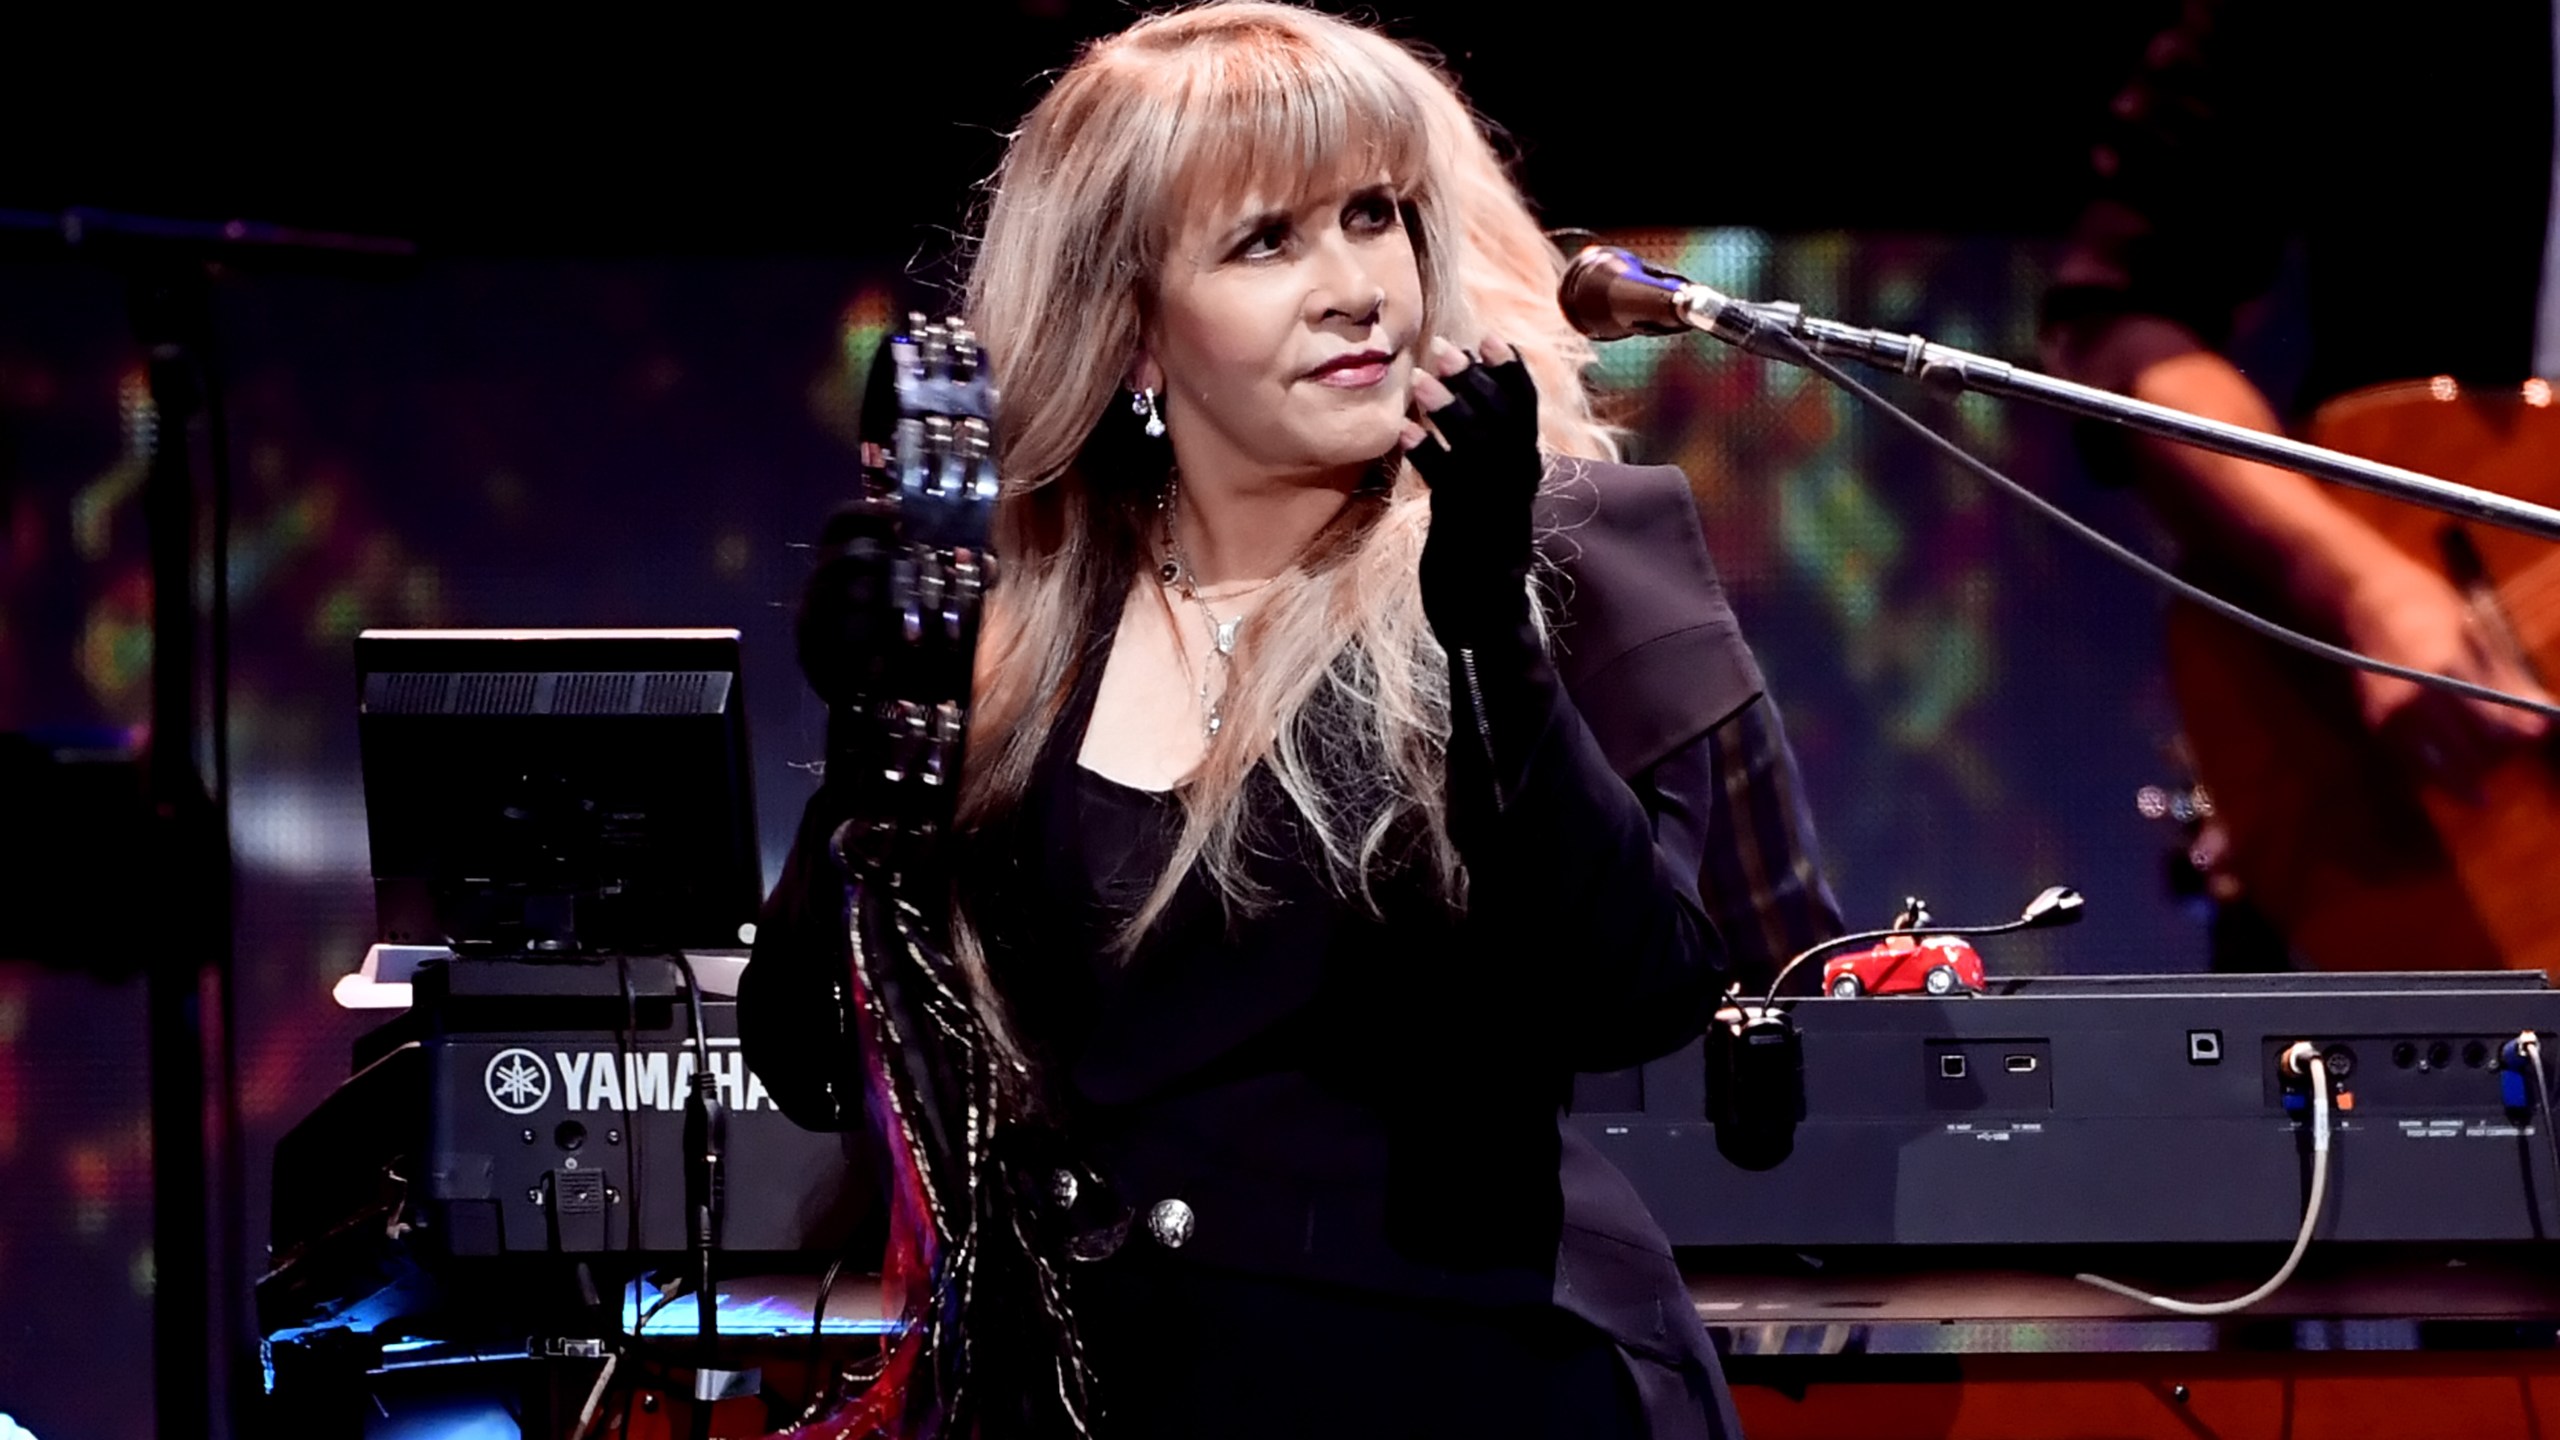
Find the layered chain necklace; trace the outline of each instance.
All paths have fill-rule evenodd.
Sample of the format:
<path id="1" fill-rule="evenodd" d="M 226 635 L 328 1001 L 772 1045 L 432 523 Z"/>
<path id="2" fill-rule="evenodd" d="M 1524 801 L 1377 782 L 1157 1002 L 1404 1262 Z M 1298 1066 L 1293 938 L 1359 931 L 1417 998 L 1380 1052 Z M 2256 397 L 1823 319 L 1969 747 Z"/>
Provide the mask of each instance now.
<path id="1" fill-rule="evenodd" d="M 1160 505 L 1162 557 L 1156 574 L 1160 584 L 1197 610 L 1206 625 L 1209 644 L 1200 668 L 1198 694 L 1204 740 L 1214 740 L 1222 728 L 1222 701 L 1232 666 L 1233 652 L 1245 615 L 1220 616 L 1200 587 L 1180 543 L 1176 527 L 1177 477 L 1169 475 Z M 1246 599 L 1271 585 L 1278 578 L 1276 574 L 1216 597 L 1221 602 Z"/>

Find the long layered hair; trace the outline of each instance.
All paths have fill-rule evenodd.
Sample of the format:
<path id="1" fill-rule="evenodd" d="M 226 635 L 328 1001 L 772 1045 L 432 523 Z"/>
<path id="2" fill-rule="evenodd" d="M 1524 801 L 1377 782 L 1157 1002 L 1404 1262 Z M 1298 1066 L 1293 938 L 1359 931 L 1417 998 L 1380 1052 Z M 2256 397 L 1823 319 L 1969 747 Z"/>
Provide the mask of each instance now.
<path id="1" fill-rule="evenodd" d="M 1463 100 L 1433 65 L 1386 37 L 1312 11 L 1255 0 L 1231 0 L 1155 15 L 1088 49 L 1024 121 L 992 182 L 966 304 L 1002 387 L 998 550 L 1004 569 L 983 639 L 961 825 L 978 827 L 1018 803 L 1082 668 L 1104 662 L 1092 626 L 1154 561 L 1152 525 L 1168 479 L 1169 447 L 1141 436 L 1124 389 L 1140 349 L 1162 262 L 1192 209 L 1244 199 L 1287 205 L 1320 184 L 1386 175 L 1401 206 L 1421 277 L 1425 328 L 1467 346 L 1496 333 L 1523 352 L 1541 389 L 1541 441 L 1559 454 L 1607 457 L 1615 452 L 1581 382 L 1589 345 L 1566 324 L 1554 296 L 1562 266 Z M 1450 723 L 1446 658 L 1423 617 L 1416 574 L 1428 522 L 1428 494 L 1409 464 L 1391 454 L 1271 589 L 1234 651 L 1219 731 L 1179 796 L 1185 818 L 1168 868 L 1123 934 L 1132 945 L 1197 864 L 1235 905 L 1253 905 L 1246 781 L 1260 767 L 1277 781 L 1345 896 L 1374 904 L 1373 881 L 1417 862 L 1451 904 L 1463 903 L 1463 875 L 1445 828 L 1443 770 Z"/>

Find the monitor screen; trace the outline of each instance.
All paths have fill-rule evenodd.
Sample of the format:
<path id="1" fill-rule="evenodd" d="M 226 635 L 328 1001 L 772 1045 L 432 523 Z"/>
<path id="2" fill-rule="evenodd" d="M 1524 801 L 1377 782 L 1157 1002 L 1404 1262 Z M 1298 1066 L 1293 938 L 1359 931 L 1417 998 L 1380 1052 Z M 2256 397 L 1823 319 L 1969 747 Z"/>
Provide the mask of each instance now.
<path id="1" fill-rule="evenodd" d="M 736 630 L 674 630 L 366 631 L 357 639 L 362 769 L 381 942 L 449 945 L 466 952 L 549 954 L 737 949 L 751 936 L 761 889 Z"/>

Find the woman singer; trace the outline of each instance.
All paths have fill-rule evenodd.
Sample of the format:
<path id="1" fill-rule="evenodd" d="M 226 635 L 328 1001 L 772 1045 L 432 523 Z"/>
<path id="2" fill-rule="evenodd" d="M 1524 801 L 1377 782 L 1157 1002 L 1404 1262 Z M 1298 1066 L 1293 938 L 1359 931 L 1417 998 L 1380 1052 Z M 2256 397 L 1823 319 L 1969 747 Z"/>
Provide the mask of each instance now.
<path id="1" fill-rule="evenodd" d="M 1088 49 L 1025 119 L 991 185 L 966 303 L 1001 385 L 997 585 L 981 639 L 960 825 L 956 942 L 987 1036 L 1028 1078 L 1008 1102 L 1074 1156 L 1061 1265 L 1097 1436 L 1715 1436 L 1735 1433 L 1730 1401 L 1667 1245 L 1628 1184 L 1559 1123 L 1576 1072 L 1624 1069 L 1693 1041 L 1725 983 L 1836 930 L 1776 717 L 1716 579 L 1682 475 L 1620 465 L 1580 379 L 1590 354 L 1554 298 L 1561 263 L 1447 79 L 1398 43 L 1314 11 L 1247 0 L 1159 13 Z"/>

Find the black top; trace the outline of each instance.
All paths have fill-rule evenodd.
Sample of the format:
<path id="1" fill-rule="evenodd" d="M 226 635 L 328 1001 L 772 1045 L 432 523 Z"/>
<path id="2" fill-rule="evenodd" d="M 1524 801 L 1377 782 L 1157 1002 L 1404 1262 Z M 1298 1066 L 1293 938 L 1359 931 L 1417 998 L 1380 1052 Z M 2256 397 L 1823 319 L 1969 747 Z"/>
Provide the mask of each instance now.
<path id="1" fill-rule="evenodd" d="M 1338 1026 L 1283 1022 L 1192 1081 L 1192 1098 L 1119 1107 L 1094 1103 L 1094 1075 L 1079 1074 L 1076 1131 L 1104 1151 L 1104 1166 L 1139 1207 L 1171 1195 L 1216 1220 L 1199 1247 L 1166 1252 L 1142 1229 L 1119 1255 L 1075 1275 L 1074 1304 L 1100 1407 L 1096 1431 L 1108 1440 L 1194 1440 L 1204 1424 L 1233 1437 L 1476 1435 L 1492 1440 L 1641 1440 L 1649 1427 L 1606 1335 L 1554 1306 L 1545 1252 L 1468 1278 L 1417 1263 L 1387 1243 L 1374 1188 L 1357 1173 L 1321 1174 L 1308 1160 L 1384 1146 L 1383 1127 L 1355 1097 L 1369 1087 Z M 1215 990 L 1220 974 L 1257 959 L 1198 882 L 1126 963 L 1112 957 L 1111 942 L 1145 898 L 1175 848 L 1183 814 L 1176 794 L 1137 789 L 1073 764 L 1064 782 L 1039 797 L 1039 890 L 1090 962 L 1048 985 L 1047 1027 L 1032 1042 L 1054 1055 L 1090 1054 L 1104 1023 L 1136 988 Z M 1089 726 L 1100 667 L 1091 667 L 1060 718 L 1055 745 L 1075 755 Z M 1284 796 L 1256 785 L 1254 823 L 1268 836 L 1286 825 Z M 1373 918 L 1330 916 L 1337 937 L 1373 929 Z M 1378 1289 L 1435 1297 L 1440 1303 L 1377 1303 Z M 1322 1382 L 1310 1384 L 1304 1356 L 1313 1344 L 1323 1347 Z M 1355 941 L 1351 964 L 1380 960 Z M 1282 939 L 1306 939 L 1303 925 L 1283 924 Z M 1315 871 L 1298 855 L 1289 866 L 1311 881 Z M 1318 886 L 1293 904 L 1324 903 Z M 1302 1263 L 1271 1263 L 1294 1250 Z"/>
<path id="2" fill-rule="evenodd" d="M 1437 1218 L 1389 1215 L 1390 1177 L 1417 1137 L 1469 1109 L 1448 1087 L 1454 1033 L 1487 1008 L 1458 998 L 1471 960 L 1496 970 L 1497 957 L 1466 955 L 1458 922 L 1411 871 L 1378 886 L 1379 914 L 1340 896 L 1267 769 L 1249 777 L 1250 871 L 1263 900 L 1234 913 L 1197 867 L 1132 953 L 1122 956 L 1111 941 L 1153 886 L 1179 835 L 1178 798 L 1122 785 L 1078 765 L 1120 605 L 1091 617 L 1098 643 L 1059 716 L 1016 826 L 1027 913 L 1041 917 L 1037 941 L 999 945 L 996 977 L 1076 1145 L 1138 1210 L 1178 1197 L 1198 1219 L 1184 1259 L 1400 1294 L 1543 1306 L 1549 1303 L 1556 1215 L 1552 1113 L 1565 1096 L 1566 1073 L 1549 1064 L 1501 1065 L 1470 1082 L 1502 1091 L 1517 1134 L 1496 1142 L 1530 1170 L 1493 1181 L 1514 1194 L 1494 1207 L 1508 1220 L 1451 1233 Z"/>
<path id="3" fill-rule="evenodd" d="M 1136 1234 L 1105 1269 L 1133 1263 L 1491 1316 L 1569 1316 L 1608 1339 L 1656 1440 L 1706 1440 L 1735 1428 L 1713 1352 L 1667 1244 L 1628 1182 L 1560 1122 L 1573 1073 L 1624 1068 L 1689 1043 L 1704 1022 L 1724 958 L 1697 879 L 1729 826 L 1772 809 L 1733 801 L 1784 781 L 1783 749 L 1719 743 L 1736 722 L 1776 721 L 1710 561 L 1686 479 L 1676 470 L 1566 461 L 1537 503 L 1554 630 L 1546 647 L 1524 626 L 1471 654 L 1491 763 L 1452 764 L 1453 835 L 1472 877 L 1468 914 L 1455 917 L 1417 881 L 1384 885 L 1377 914 L 1343 899 L 1320 877 L 1266 772 L 1252 782 L 1254 869 L 1268 903 L 1231 918 L 1204 877 L 1192 876 L 1134 956 L 1107 955 L 1108 936 L 1157 873 L 1170 802 L 1086 774 L 1075 763 L 1117 615 L 1096 615 L 1070 718 L 1056 726 L 1023 804 L 965 847 L 963 893 L 1019 1031 L 1029 1040 L 1073 1142 L 1137 1210 L 1178 1197 L 1195 1212 L 1194 1233 L 1178 1252 Z M 843 952 L 843 892 L 819 863 L 835 815 L 821 791 L 759 933 L 759 954 Z M 756 1065 L 781 1103 L 807 1113 L 824 1097 L 816 1082 L 788 1086 L 795 1008 L 767 986 Z M 1713 914 L 1748 914 L 1755 897 L 1719 894 Z M 1812 876 L 1809 847 L 1794 846 L 1788 869 Z"/>
<path id="4" fill-rule="evenodd" d="M 1713 768 L 1666 763 L 1759 697 L 1761 682 L 1709 563 L 1684 476 L 1593 463 L 1556 478 L 1538 517 L 1558 628 L 1550 649 L 1524 628 L 1470 657 L 1492 733 L 1499 801 L 1452 828 L 1472 879 L 1468 913 L 1455 916 L 1416 874 L 1381 884 L 1375 912 L 1338 894 L 1267 770 L 1247 782 L 1258 908 L 1231 915 L 1204 874 L 1186 876 L 1167 912 L 1125 959 L 1108 940 L 1154 881 L 1178 817 L 1173 799 L 1120 786 L 1077 765 L 1119 605 L 1088 618 L 1092 644 L 1022 805 L 987 843 L 972 908 L 998 982 L 1073 1140 L 1141 1218 L 1158 1200 L 1181 1199 L 1197 1222 L 1178 1262 L 1397 1298 L 1581 1315 L 1621 1346 L 1660 1436 L 1718 1434 L 1730 1410 L 1668 1247 L 1626 1183 L 1558 1124 L 1573 1073 L 1637 1064 L 1694 1039 L 1720 986 L 1722 953 L 1697 891 Z"/>

